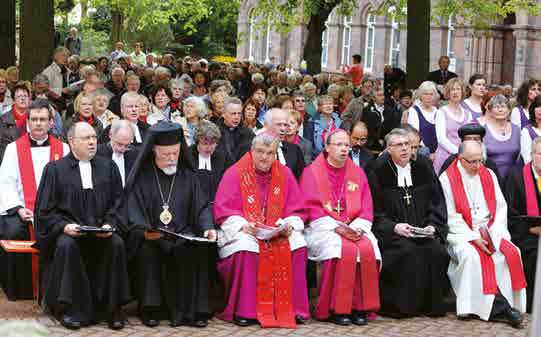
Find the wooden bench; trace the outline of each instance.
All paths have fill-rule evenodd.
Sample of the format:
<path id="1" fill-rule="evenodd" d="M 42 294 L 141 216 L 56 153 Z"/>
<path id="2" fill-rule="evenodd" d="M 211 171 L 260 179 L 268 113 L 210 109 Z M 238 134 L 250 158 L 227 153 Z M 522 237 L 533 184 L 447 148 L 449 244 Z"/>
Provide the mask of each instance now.
<path id="1" fill-rule="evenodd" d="M 39 250 L 33 247 L 36 241 L 16 240 L 0 240 L 0 247 L 7 253 L 12 253 L 16 254 L 21 253 L 28 253 L 33 254 L 32 259 L 36 261 L 32 261 L 37 267 Z M 33 267 L 32 270 L 32 284 L 34 299 L 38 299 L 39 289 L 39 274 L 38 270 Z"/>

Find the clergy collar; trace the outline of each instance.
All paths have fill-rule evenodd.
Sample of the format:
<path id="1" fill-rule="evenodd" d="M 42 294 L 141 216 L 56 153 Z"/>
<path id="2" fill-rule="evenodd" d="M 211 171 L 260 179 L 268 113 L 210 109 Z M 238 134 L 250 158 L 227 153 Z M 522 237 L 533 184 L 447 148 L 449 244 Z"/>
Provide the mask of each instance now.
<path id="1" fill-rule="evenodd" d="M 75 167 L 78 166 L 80 160 L 75 157 L 73 153 L 73 152 L 70 151 L 68 155 L 64 158 L 66 158 L 70 161 L 70 165 L 71 167 Z M 88 161 L 91 165 L 94 166 L 95 158 L 95 156 Z"/>
<path id="2" fill-rule="evenodd" d="M 32 147 L 49 146 L 49 138 L 48 135 L 45 139 L 41 140 L 37 140 L 33 139 L 31 135 L 29 133 L 29 138 L 31 148 Z"/>
<path id="3" fill-rule="evenodd" d="M 393 161 L 390 157 L 389 159 L 390 163 L 391 163 L 395 166 L 397 170 L 403 170 L 408 169 L 406 170 L 411 170 L 411 160 L 409 161 L 408 162 L 405 166 L 401 166 Z"/>

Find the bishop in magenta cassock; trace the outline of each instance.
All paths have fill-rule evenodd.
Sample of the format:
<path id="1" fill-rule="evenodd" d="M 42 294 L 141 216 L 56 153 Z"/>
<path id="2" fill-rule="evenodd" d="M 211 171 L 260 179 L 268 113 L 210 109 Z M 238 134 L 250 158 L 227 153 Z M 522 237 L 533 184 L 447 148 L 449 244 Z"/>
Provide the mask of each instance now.
<path id="1" fill-rule="evenodd" d="M 276 160 L 276 153 L 279 140 L 275 134 L 264 132 L 255 137 L 252 143 L 251 151 L 246 154 L 233 166 L 226 171 L 218 188 L 214 206 L 215 221 L 219 225 L 218 238 L 219 255 L 218 270 L 224 283 L 226 292 L 226 307 L 217 317 L 244 327 L 258 321 L 262 327 L 281 327 L 292 328 L 309 318 L 309 309 L 306 279 L 306 269 L 307 249 L 303 235 L 305 214 L 303 210 L 304 200 L 292 172 Z M 258 239 L 258 227 L 276 227 L 282 221 L 286 224 L 278 236 L 266 241 Z"/>
<path id="2" fill-rule="evenodd" d="M 44 167 L 50 161 L 60 159 L 70 151 L 68 145 L 48 134 L 53 124 L 53 112 L 47 100 L 37 99 L 29 106 L 27 122 L 29 132 L 24 134 L 17 140 L 9 144 L 6 149 L 0 170 L 0 189 L 2 196 L 0 203 L 0 239 L 9 240 L 35 240 L 34 229 L 32 221 L 36 194 Z M 10 300 L 37 297 L 38 261 L 37 255 L 21 254 L 6 254 L 1 250 L 0 255 L 0 264 L 4 269 L 2 273 L 2 282 L 7 296 Z"/>
<path id="3" fill-rule="evenodd" d="M 496 176 L 493 172 L 482 165 L 482 147 L 477 141 L 465 141 L 460 145 L 458 159 L 439 177 L 444 192 L 448 214 L 449 233 L 447 237 L 451 259 L 448 270 L 448 274 L 456 296 L 457 316 L 464 318 L 475 315 L 484 320 L 505 321 L 518 328 L 522 321 L 522 313 L 526 308 L 526 283 L 519 249 L 511 241 L 511 236 L 507 227 L 507 205 L 499 186 Z"/>
<path id="4" fill-rule="evenodd" d="M 325 150 L 304 172 L 301 181 L 301 189 L 306 199 L 306 208 L 310 223 L 306 230 L 306 238 L 309 249 L 309 258 L 314 261 L 321 262 L 321 276 L 319 280 L 319 294 L 314 314 L 316 319 L 330 319 L 335 323 L 341 325 L 357 324 L 362 325 L 366 324 L 367 313 L 378 310 L 380 306 L 378 281 L 381 256 L 376 239 L 372 233 L 373 207 L 371 194 L 367 178 L 363 170 L 355 165 L 348 155 L 350 144 L 349 135 L 341 129 L 329 134 L 326 140 Z"/>

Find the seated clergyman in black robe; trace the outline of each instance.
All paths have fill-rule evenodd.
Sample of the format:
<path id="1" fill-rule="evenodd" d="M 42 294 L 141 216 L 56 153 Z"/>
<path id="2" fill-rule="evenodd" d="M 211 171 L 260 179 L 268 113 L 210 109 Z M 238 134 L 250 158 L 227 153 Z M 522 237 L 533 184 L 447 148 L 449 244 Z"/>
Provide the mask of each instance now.
<path id="1" fill-rule="evenodd" d="M 117 233 L 84 234 L 80 226 L 90 226 L 116 229 L 119 221 L 115 211 L 115 204 L 122 194 L 121 178 L 117 166 L 111 160 L 95 156 L 97 143 L 94 129 L 86 122 L 77 122 L 68 133 L 68 138 L 72 152 L 62 159 L 46 164 L 36 198 L 35 214 L 36 234 L 40 251 L 42 304 L 57 317 L 64 326 L 71 329 L 76 329 L 99 320 L 102 313 L 109 322 L 109 327 L 113 329 L 121 329 L 124 325 L 119 308 L 130 300 L 130 288 L 128 278 L 124 241 Z"/>
<path id="2" fill-rule="evenodd" d="M 207 200 L 201 189 L 195 172 L 192 167 L 189 150 L 185 143 L 181 125 L 163 120 L 152 127 L 126 184 L 127 198 L 124 210 L 127 217 L 127 225 L 124 229 L 127 240 L 128 258 L 134 282 L 134 293 L 137 299 L 141 319 L 144 324 L 151 327 L 158 325 L 161 318 L 168 317 L 171 326 L 186 324 L 201 327 L 206 326 L 210 313 L 208 296 L 209 288 L 208 262 L 213 253 L 211 244 L 202 242 L 192 241 L 161 232 L 158 228 L 166 229 L 170 231 L 215 240 L 216 236 Z"/>
<path id="3" fill-rule="evenodd" d="M 538 250 L 538 241 L 541 234 L 541 226 L 540 222 L 532 222 L 520 217 L 525 216 L 537 217 L 541 215 L 541 200 L 540 196 L 541 190 L 541 137 L 536 137 L 532 143 L 532 161 L 524 166 L 515 168 L 508 177 L 506 181 L 505 192 L 508 205 L 508 226 L 512 242 L 520 248 L 527 285 L 526 295 L 527 299 L 526 311 L 531 313 L 533 299 L 536 269 Z"/>
<path id="4" fill-rule="evenodd" d="M 373 230 L 378 240 L 383 259 L 383 263 L 380 278 L 381 310 L 383 314 L 395 317 L 409 317 L 419 315 L 439 316 L 446 313 L 444 298 L 449 290 L 449 281 L 447 277 L 447 270 L 449 259 L 444 243 L 447 233 L 446 207 L 441 188 L 431 165 L 424 159 L 411 160 L 411 147 L 409 143 L 407 131 L 400 129 L 393 129 L 386 137 L 387 150 L 389 154 L 388 159 L 377 159 L 373 171 L 376 176 L 376 188 L 371 188 L 375 195 L 374 223 Z"/>

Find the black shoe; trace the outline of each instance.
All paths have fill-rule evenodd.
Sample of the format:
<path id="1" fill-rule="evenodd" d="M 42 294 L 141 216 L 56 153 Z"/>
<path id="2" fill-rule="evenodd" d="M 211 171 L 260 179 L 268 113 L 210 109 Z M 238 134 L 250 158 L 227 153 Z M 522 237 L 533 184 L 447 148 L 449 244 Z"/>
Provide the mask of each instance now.
<path id="1" fill-rule="evenodd" d="M 60 321 L 61 325 L 68 329 L 73 330 L 77 330 L 81 328 L 81 324 L 80 322 L 75 320 L 73 317 L 66 314 L 65 314 L 61 317 Z"/>
<path id="2" fill-rule="evenodd" d="M 517 310 L 513 308 L 511 308 L 506 312 L 506 316 L 508 320 L 510 325 L 515 328 L 521 328 L 522 326 L 523 317 L 521 313 Z"/>
<path id="3" fill-rule="evenodd" d="M 172 327 L 177 327 L 182 325 L 182 321 L 181 320 L 173 319 L 171 319 L 169 325 Z"/>
<path id="4" fill-rule="evenodd" d="M 344 315 L 333 315 L 332 317 L 331 315 L 330 321 L 335 324 L 343 326 L 347 326 L 351 325 L 352 321 L 351 320 L 348 316 Z"/>
<path id="5" fill-rule="evenodd" d="M 206 319 L 197 319 L 190 324 L 190 325 L 194 327 L 203 328 L 208 326 L 208 320 Z"/>
<path id="6" fill-rule="evenodd" d="M 119 310 L 118 310 L 111 314 L 110 319 L 109 317 L 108 327 L 113 330 L 120 330 L 124 328 L 124 317 L 121 311 Z"/>
<path id="7" fill-rule="evenodd" d="M 522 328 L 522 323 L 523 317 L 519 311 L 515 309 L 511 308 L 508 309 L 508 310 L 491 318 L 492 321 L 506 323 L 510 324 L 512 327 L 517 328 Z"/>
<path id="8" fill-rule="evenodd" d="M 237 325 L 242 327 L 246 327 L 254 324 L 254 320 L 248 319 L 238 316 L 234 316 L 233 321 L 233 323 Z"/>
<path id="9" fill-rule="evenodd" d="M 301 324 L 299 325 L 306 324 L 307 320 L 300 316 L 301 315 L 296 315 L 295 318 L 296 324 Z"/>
<path id="10" fill-rule="evenodd" d="M 144 325 L 150 327 L 155 327 L 159 325 L 159 320 L 155 319 L 153 316 L 152 312 L 144 311 L 143 311 L 141 315 L 141 320 Z"/>
<path id="11" fill-rule="evenodd" d="M 367 316 L 366 312 L 360 311 L 353 311 L 351 318 L 351 320 L 353 324 L 361 326 L 369 324 L 368 323 Z"/>

